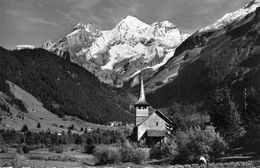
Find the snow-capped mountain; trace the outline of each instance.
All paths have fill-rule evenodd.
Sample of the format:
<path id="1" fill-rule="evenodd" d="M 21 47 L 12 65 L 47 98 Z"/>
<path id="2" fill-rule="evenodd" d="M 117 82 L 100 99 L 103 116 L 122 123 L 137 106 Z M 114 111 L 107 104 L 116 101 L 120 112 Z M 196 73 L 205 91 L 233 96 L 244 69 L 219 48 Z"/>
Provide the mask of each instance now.
<path id="1" fill-rule="evenodd" d="M 17 45 L 15 48 L 15 50 L 28 49 L 33 49 L 36 47 L 32 45 Z"/>
<path id="2" fill-rule="evenodd" d="M 103 82 L 116 86 L 122 86 L 123 82 L 127 81 L 138 73 L 141 68 L 149 69 L 149 75 L 155 73 L 157 69 L 166 63 L 174 54 L 175 48 L 183 42 L 189 35 L 183 33 L 173 24 L 168 21 L 158 22 L 149 25 L 132 16 L 128 16 L 120 22 L 111 30 L 107 30 L 101 31 L 92 24 L 77 24 L 74 28 L 68 35 L 54 43 L 47 41 L 42 47 L 76 63 L 82 66 L 97 76 Z"/>

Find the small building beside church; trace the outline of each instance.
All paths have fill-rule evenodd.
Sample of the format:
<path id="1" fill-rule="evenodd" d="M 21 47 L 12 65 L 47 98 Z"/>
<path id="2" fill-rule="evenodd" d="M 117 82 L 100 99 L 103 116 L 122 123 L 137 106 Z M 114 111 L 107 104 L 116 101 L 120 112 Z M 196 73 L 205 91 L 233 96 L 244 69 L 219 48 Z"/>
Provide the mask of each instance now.
<path id="1" fill-rule="evenodd" d="M 141 76 L 140 87 L 140 95 L 138 100 L 135 104 L 136 114 L 135 118 L 136 116 L 134 131 L 133 137 L 135 141 L 146 144 L 148 147 L 152 147 L 157 144 L 165 141 L 166 140 L 167 130 L 167 124 L 171 122 L 163 113 L 158 110 L 153 109 L 147 102 L 145 97 L 143 80 Z"/>

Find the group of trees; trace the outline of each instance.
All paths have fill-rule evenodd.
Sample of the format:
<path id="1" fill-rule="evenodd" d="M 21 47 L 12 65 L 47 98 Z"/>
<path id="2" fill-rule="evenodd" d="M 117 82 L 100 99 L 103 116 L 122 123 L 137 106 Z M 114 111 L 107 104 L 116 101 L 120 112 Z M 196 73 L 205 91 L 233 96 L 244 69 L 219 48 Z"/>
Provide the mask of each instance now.
<path id="1" fill-rule="evenodd" d="M 16 144 L 20 145 L 18 144 L 34 145 L 43 144 L 47 146 L 55 145 L 70 144 L 79 144 L 77 145 L 85 144 L 89 145 L 102 144 L 109 144 L 122 142 L 126 141 L 126 136 L 129 136 L 128 135 L 127 131 L 123 130 L 109 130 L 97 129 L 90 132 L 86 130 L 83 134 L 70 133 L 72 132 L 68 130 L 68 133 L 62 132 L 60 134 L 56 133 L 51 133 L 50 131 L 34 132 L 29 131 L 27 126 L 25 124 L 20 131 L 10 130 L 0 130 L 0 143 L 9 145 Z"/>
<path id="2" fill-rule="evenodd" d="M 259 146 L 260 139 L 258 134 L 260 126 L 259 122 L 260 120 L 260 113 L 258 107 L 260 102 L 253 88 L 247 91 L 247 98 L 246 96 L 241 108 L 235 103 L 235 98 L 231 96 L 230 88 L 224 87 L 223 88 L 217 89 L 213 92 L 209 94 L 205 102 L 192 104 L 183 104 L 175 103 L 169 110 L 169 116 L 172 122 L 168 127 L 172 134 L 172 138 L 177 145 L 178 157 L 186 161 L 193 161 L 197 157 L 203 155 L 213 158 L 223 155 L 226 150 L 237 147 L 252 147 Z M 156 150 L 158 151 L 158 146 Z"/>
<path id="3" fill-rule="evenodd" d="M 244 126 L 243 128 L 242 122 L 241 115 L 238 110 L 238 107 L 232 99 L 230 93 L 229 89 L 226 87 L 217 90 L 211 95 L 206 103 L 206 109 L 207 109 L 210 116 L 211 121 L 228 143 L 232 143 L 233 142 L 244 135 L 245 131 Z"/>

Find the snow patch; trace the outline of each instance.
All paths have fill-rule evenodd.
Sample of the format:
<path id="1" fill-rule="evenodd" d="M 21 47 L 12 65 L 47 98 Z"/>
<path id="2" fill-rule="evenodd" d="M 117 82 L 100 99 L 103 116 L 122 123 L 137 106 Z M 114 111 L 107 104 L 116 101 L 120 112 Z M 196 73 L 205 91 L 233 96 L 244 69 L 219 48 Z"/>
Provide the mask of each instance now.
<path id="1" fill-rule="evenodd" d="M 15 50 L 28 49 L 33 49 L 36 47 L 32 45 L 17 45 L 15 48 Z"/>
<path id="2" fill-rule="evenodd" d="M 81 29 L 77 29 L 71 32 L 71 33 L 66 36 L 68 38 L 78 33 Z"/>

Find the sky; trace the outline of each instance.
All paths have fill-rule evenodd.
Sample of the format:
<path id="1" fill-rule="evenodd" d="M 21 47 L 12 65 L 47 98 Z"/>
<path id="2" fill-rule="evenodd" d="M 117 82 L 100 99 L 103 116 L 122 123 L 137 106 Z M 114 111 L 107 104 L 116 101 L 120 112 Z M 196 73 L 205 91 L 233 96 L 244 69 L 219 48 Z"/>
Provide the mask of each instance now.
<path id="1" fill-rule="evenodd" d="M 46 41 L 50 39 L 53 42 L 63 37 L 70 32 L 75 25 L 80 22 L 84 23 L 89 22 L 95 24 L 102 30 L 106 30 L 111 29 L 124 18 L 129 15 L 136 17 L 146 23 L 149 24 L 156 22 L 167 20 L 173 23 L 183 32 L 192 34 L 193 32 L 211 24 L 222 17 L 225 13 L 236 11 L 251 0 L 0 0 L 0 46 L 11 49 L 20 44 L 30 44 L 39 47 Z"/>

